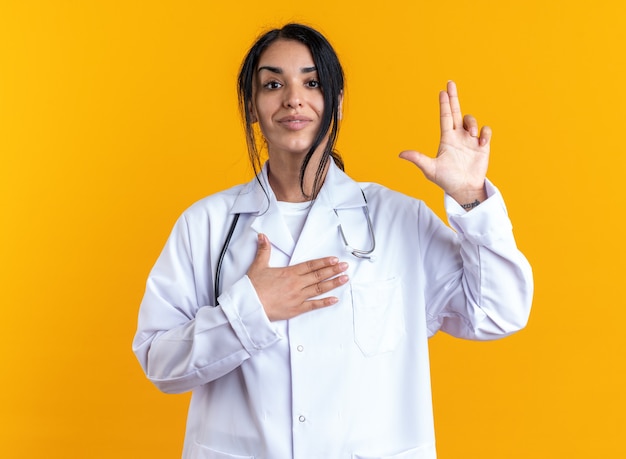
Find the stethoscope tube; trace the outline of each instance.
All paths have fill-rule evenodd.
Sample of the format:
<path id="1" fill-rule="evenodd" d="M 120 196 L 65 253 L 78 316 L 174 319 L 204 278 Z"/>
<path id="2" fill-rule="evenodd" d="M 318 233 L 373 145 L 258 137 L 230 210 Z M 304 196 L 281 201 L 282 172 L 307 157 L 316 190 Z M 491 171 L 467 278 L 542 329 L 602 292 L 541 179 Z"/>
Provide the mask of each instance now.
<path id="1" fill-rule="evenodd" d="M 218 296 L 220 292 L 221 282 L 221 270 L 223 261 L 234 232 L 237 225 L 238 220 L 240 216 L 240 213 L 235 214 L 231 224 L 226 238 L 219 257 L 216 269 L 214 285 L 214 294 L 215 304 L 218 305 Z"/>
<path id="2" fill-rule="evenodd" d="M 357 249 L 349 245 L 341 224 L 338 225 L 339 232 L 347 251 L 357 258 L 362 259 L 366 259 L 373 262 L 375 258 L 372 254 L 376 247 L 376 241 L 372 222 L 370 217 L 368 204 L 364 192 L 362 191 L 363 197 L 365 204 L 362 208 L 365 216 L 371 241 L 371 248 L 365 250 Z M 219 304 L 217 299 L 221 289 L 221 273 L 223 261 L 238 222 L 240 213 L 235 214 L 231 224 L 219 257 L 215 272 L 214 291 L 215 305 Z M 338 215 L 336 208 L 334 212 Z"/>

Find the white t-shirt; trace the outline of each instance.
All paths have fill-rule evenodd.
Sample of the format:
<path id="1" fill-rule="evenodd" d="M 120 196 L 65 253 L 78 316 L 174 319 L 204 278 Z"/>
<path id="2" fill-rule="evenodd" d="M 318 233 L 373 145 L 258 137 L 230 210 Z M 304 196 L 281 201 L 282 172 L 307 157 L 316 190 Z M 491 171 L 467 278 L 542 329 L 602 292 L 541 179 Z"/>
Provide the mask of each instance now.
<path id="1" fill-rule="evenodd" d="M 305 223 L 312 204 L 311 202 L 288 202 L 278 201 L 277 203 L 281 214 L 292 236 L 294 242 L 297 242 L 299 238 Z"/>

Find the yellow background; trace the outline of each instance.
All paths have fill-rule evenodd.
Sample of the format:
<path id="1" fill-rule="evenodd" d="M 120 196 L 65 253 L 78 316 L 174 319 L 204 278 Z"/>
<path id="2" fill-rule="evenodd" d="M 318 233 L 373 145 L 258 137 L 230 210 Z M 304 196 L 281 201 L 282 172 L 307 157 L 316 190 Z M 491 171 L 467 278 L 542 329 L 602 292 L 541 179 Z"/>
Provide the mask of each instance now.
<path id="1" fill-rule="evenodd" d="M 397 159 L 397 152 L 411 147 L 433 154 L 438 141 L 437 94 L 449 78 L 458 82 L 463 108 L 494 128 L 489 176 L 504 193 L 520 247 L 531 261 L 537 282 L 534 308 L 528 328 L 507 340 L 479 344 L 438 336 L 431 341 L 436 424 L 440 459 L 563 458 L 626 458 L 625 372 L 624 228 L 626 155 L 624 144 L 626 9 L 622 1 L 473 0 L 423 1 L 345 2 L 325 0 L 314 2 L 134 1 L 0 0 L 0 183 L 1 209 L 0 458 L 171 458 L 180 456 L 188 396 L 163 396 L 145 379 L 130 349 L 145 279 L 177 216 L 196 199 L 250 178 L 236 103 L 235 78 L 242 57 L 256 35 L 267 28 L 294 19 L 315 25 L 331 39 L 344 63 L 348 81 L 345 112 L 339 146 L 350 172 L 356 179 L 376 181 L 422 198 L 441 215 L 442 195 L 410 164 Z"/>

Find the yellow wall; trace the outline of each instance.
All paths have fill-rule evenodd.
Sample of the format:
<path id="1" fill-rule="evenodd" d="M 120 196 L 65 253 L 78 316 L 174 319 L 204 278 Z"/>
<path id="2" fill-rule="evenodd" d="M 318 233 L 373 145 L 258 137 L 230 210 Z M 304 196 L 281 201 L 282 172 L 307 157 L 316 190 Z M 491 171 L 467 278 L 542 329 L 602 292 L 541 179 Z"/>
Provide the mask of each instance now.
<path id="1" fill-rule="evenodd" d="M 414 148 L 433 153 L 438 141 L 437 93 L 449 78 L 458 81 L 463 108 L 494 128 L 490 176 L 505 194 L 519 244 L 533 264 L 536 280 L 534 311 L 528 328 L 510 339 L 489 343 L 472 343 L 439 336 L 431 340 L 436 421 L 440 459 L 562 458 L 625 457 L 625 302 L 623 292 L 626 254 L 624 236 L 625 130 L 626 8 L 623 1 L 474 0 L 418 1 L 350 2 L 323 0 L 315 2 L 132 1 L 6 0 L 0 1 L 0 189 L 1 209 L 0 458 L 172 458 L 180 455 L 188 396 L 161 395 L 144 377 L 129 348 L 146 277 L 177 216 L 193 201 L 250 177 L 236 107 L 234 81 L 242 55 L 257 34 L 268 26 L 295 19 L 316 25 L 332 39 L 346 67 L 348 90 L 340 147 L 352 176 L 382 183 L 424 199 L 440 214 L 442 195 L 411 166 L 395 157 L 400 150 Z"/>

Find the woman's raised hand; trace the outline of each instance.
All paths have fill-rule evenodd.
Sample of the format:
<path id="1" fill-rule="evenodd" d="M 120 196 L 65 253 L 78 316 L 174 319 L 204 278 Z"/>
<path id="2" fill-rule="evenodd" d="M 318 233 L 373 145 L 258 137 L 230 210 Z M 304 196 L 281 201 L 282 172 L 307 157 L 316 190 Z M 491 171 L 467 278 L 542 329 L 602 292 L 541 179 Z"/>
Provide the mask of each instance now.
<path id="1" fill-rule="evenodd" d="M 400 157 L 414 163 L 424 174 L 427 178 L 439 186 L 460 204 L 472 203 L 476 200 L 483 201 L 486 197 L 484 186 L 488 164 L 490 147 L 491 129 L 486 125 L 479 131 L 477 120 L 471 115 L 462 116 L 456 85 L 450 80 L 445 91 L 441 91 L 439 96 L 441 137 L 437 156 L 433 158 L 413 150 L 402 151 Z"/>
<path id="2" fill-rule="evenodd" d="M 270 240 L 264 235 L 259 233 L 257 253 L 247 273 L 268 316 L 271 321 L 289 319 L 308 311 L 334 305 L 339 301 L 333 296 L 311 299 L 324 294 L 348 282 L 348 276 L 343 274 L 348 266 L 346 262 L 341 262 L 335 257 L 328 257 L 311 260 L 300 264 L 282 268 L 275 268 L 269 267 L 271 248 Z"/>

